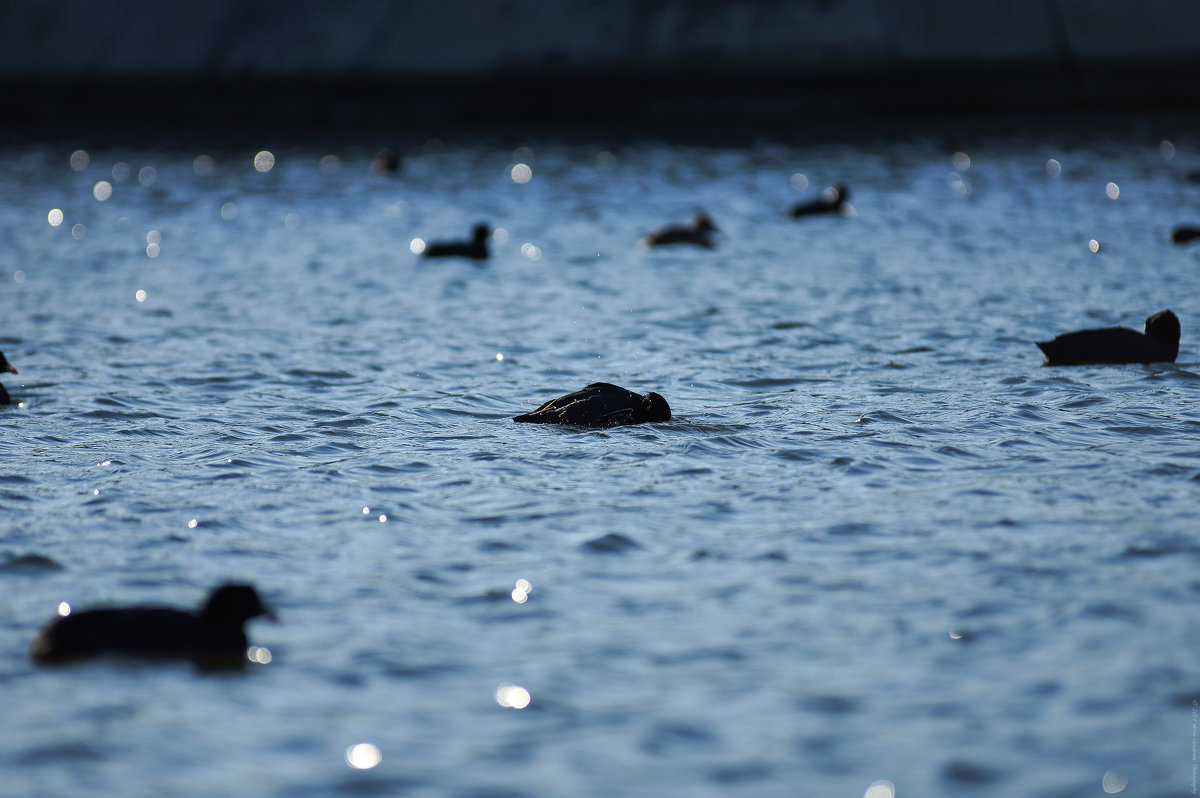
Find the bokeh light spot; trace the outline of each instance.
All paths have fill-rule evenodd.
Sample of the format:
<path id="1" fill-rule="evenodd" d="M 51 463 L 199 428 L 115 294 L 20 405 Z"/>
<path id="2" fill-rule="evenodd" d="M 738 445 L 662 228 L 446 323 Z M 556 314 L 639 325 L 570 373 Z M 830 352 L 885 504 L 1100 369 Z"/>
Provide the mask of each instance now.
<path id="1" fill-rule="evenodd" d="M 527 242 L 521 245 L 521 254 L 533 261 L 541 260 L 542 255 L 542 250 L 537 246 L 529 242 Z"/>
<path id="2" fill-rule="evenodd" d="M 101 180 L 94 184 L 92 192 L 95 199 L 102 202 L 111 198 L 113 191 L 112 184 L 107 181 Z"/>
<path id="3" fill-rule="evenodd" d="M 84 149 L 78 149 L 71 154 L 69 160 L 70 167 L 77 172 L 81 172 L 87 169 L 90 162 L 90 156 Z"/>
<path id="4" fill-rule="evenodd" d="M 62 617 L 68 616 L 71 612 L 71 607 L 68 602 L 62 601 L 57 607 L 57 614 Z"/>
<path id="5" fill-rule="evenodd" d="M 345 757 L 346 761 L 349 766 L 356 769 L 364 770 L 373 768 L 380 764 L 382 756 L 379 748 L 372 743 L 360 743 L 346 748 Z"/>
<path id="6" fill-rule="evenodd" d="M 214 170 L 214 161 L 212 157 L 206 154 L 202 154 L 195 157 L 192 166 L 194 174 L 198 176 L 206 176 L 211 174 Z"/>
<path id="7" fill-rule="evenodd" d="M 796 172 L 790 176 L 789 182 L 792 188 L 798 191 L 806 191 L 809 185 L 809 181 L 806 175 L 800 172 Z"/>
<path id="8" fill-rule="evenodd" d="M 264 150 L 259 152 L 254 156 L 253 163 L 255 170 L 261 173 L 265 173 L 274 168 L 276 161 L 275 156 L 270 151 Z"/>
<path id="9" fill-rule="evenodd" d="M 187 525 L 189 529 L 195 529 L 199 524 L 198 519 L 193 518 L 188 521 Z"/>
<path id="10" fill-rule="evenodd" d="M 143 166 L 138 173 L 138 182 L 144 186 L 149 186 L 155 183 L 157 179 L 157 170 L 152 166 Z"/>
<path id="11" fill-rule="evenodd" d="M 895 798 L 895 787 L 893 783 L 887 780 L 877 780 L 870 785 L 865 792 L 863 798 Z"/>
<path id="12" fill-rule="evenodd" d="M 952 161 L 956 170 L 960 172 L 965 172 L 971 168 L 971 160 L 968 154 L 960 151 L 953 154 Z"/>
<path id="13" fill-rule="evenodd" d="M 148 258 L 154 259 L 160 255 L 161 251 L 160 244 L 152 242 L 148 244 L 145 251 Z"/>
<path id="14" fill-rule="evenodd" d="M 1114 200 L 1119 199 L 1120 191 L 1119 186 L 1113 182 L 1106 183 L 1105 192 L 1109 199 Z"/>
<path id="15" fill-rule="evenodd" d="M 271 652 L 267 647 L 253 646 L 249 646 L 247 650 L 247 659 L 253 663 L 265 665 L 270 663 L 274 657 Z"/>
<path id="16" fill-rule="evenodd" d="M 112 168 L 111 173 L 114 182 L 125 182 L 131 175 L 131 168 L 129 164 L 125 162 L 116 162 Z"/>
<path id="17" fill-rule="evenodd" d="M 1051 158 L 1045 162 L 1045 169 L 1048 175 L 1053 178 L 1058 178 L 1062 172 L 1062 165 L 1057 159 Z"/>
<path id="18" fill-rule="evenodd" d="M 426 248 L 426 242 L 420 238 L 413 238 L 410 243 L 410 251 L 414 254 L 422 254 Z"/>
<path id="19" fill-rule="evenodd" d="M 137 302 L 141 303 L 145 302 L 148 296 L 146 291 L 142 289 L 138 289 L 135 293 L 135 298 Z"/>
<path id="20" fill-rule="evenodd" d="M 61 209 L 55 208 L 49 211 L 47 215 L 47 220 L 51 227 L 59 227 L 64 221 L 64 215 Z"/>
<path id="21" fill-rule="evenodd" d="M 1100 243 L 1095 239 L 1089 239 L 1088 246 L 1089 250 L 1093 253 L 1099 253 L 1101 249 Z"/>
<path id="22" fill-rule="evenodd" d="M 82 240 L 87 234 L 86 226 L 81 223 L 79 223 L 72 226 L 71 231 L 71 236 L 77 240 Z"/>
<path id="23" fill-rule="evenodd" d="M 1125 789 L 1128 783 L 1128 778 L 1114 770 L 1109 769 L 1104 775 L 1102 779 L 1102 787 L 1105 792 L 1111 794 L 1119 793 Z"/>
<path id="24" fill-rule="evenodd" d="M 503 244 L 508 242 L 509 238 L 509 231 L 504 228 L 496 228 L 493 232 L 492 237 L 493 241 L 498 244 Z"/>
<path id="25" fill-rule="evenodd" d="M 518 163 L 513 166 L 510 173 L 511 179 L 518 184 L 524 184 L 529 182 L 532 178 L 532 171 L 531 167 L 523 163 Z"/>
<path id="26" fill-rule="evenodd" d="M 522 709 L 527 708 L 531 700 L 531 694 L 523 687 L 509 683 L 499 685 L 495 692 L 495 699 L 498 704 L 503 707 L 517 709 Z"/>
<path id="27" fill-rule="evenodd" d="M 236 204 L 232 202 L 228 202 L 223 204 L 220 210 L 221 218 L 227 221 L 231 221 L 237 218 L 238 212 Z"/>
<path id="28" fill-rule="evenodd" d="M 341 167 L 341 160 L 336 154 L 327 154 L 318 161 L 318 169 L 319 173 L 325 176 L 331 176 L 337 174 Z"/>
<path id="29" fill-rule="evenodd" d="M 1169 161 L 1174 159 L 1176 152 L 1176 148 L 1172 141 L 1168 140 L 1164 140 L 1160 142 L 1159 149 L 1159 153 L 1163 159 Z"/>

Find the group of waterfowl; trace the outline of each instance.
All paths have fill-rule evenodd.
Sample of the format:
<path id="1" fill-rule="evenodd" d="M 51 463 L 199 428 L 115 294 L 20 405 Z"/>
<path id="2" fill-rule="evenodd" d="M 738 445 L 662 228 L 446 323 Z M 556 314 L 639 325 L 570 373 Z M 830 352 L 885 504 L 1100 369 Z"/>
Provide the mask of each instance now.
<path id="1" fill-rule="evenodd" d="M 70 613 L 45 625 L 31 647 L 34 661 L 46 664 L 66 662 L 108 654 L 140 657 L 186 659 L 205 667 L 237 665 L 244 661 L 248 643 L 244 628 L 247 621 L 260 616 L 275 617 L 250 584 L 227 584 L 215 588 L 197 612 L 161 607 L 102 608 Z M 1171 310 L 1162 310 L 1147 318 L 1144 332 L 1118 327 L 1078 330 L 1036 344 L 1045 354 L 1044 366 L 1173 362 L 1177 358 L 1181 331 L 1179 320 Z M 546 402 L 532 411 L 513 417 L 514 422 L 565 425 L 598 428 L 669 421 L 673 416 L 667 400 L 657 393 L 640 394 L 609 383 L 598 382 Z M 651 247 L 684 244 L 712 248 L 718 227 L 708 214 L 700 211 L 689 225 L 667 227 L 647 234 L 642 243 Z M 486 224 L 476 224 L 468 241 L 431 242 L 423 252 L 424 257 L 458 257 L 481 260 L 489 257 L 487 242 L 492 232 Z M 793 206 L 787 215 L 794 218 L 819 214 L 844 213 L 849 192 L 843 184 L 825 189 L 819 198 Z M 1200 236 L 1200 229 L 1177 228 L 1172 239 L 1178 244 Z M 380 172 L 397 168 L 389 152 L 381 152 L 376 161 Z M 0 352 L 0 372 L 19 373 Z M 12 400 L 0 384 L 0 405 Z"/>

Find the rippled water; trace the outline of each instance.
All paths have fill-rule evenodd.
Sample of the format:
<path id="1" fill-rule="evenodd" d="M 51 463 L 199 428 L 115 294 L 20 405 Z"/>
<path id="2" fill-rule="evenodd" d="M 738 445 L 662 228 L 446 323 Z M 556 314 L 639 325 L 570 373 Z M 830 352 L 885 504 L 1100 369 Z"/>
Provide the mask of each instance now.
<path id="1" fill-rule="evenodd" d="M 367 176 L 372 142 L 272 148 L 274 168 L 256 172 L 253 148 L 95 146 L 71 168 L 76 142 L 11 145 L 0 153 L 0 347 L 21 373 L 3 380 L 19 404 L 0 413 L 0 583 L 7 598 L 0 655 L 5 708 L 0 745 L 3 795 L 858 796 L 885 778 L 899 795 L 1098 795 L 1128 779 L 1127 795 L 1190 793 L 1196 676 L 1200 392 L 1196 348 L 1200 248 L 1171 247 L 1171 226 L 1200 220 L 1200 188 L 1184 178 L 1200 160 L 1193 121 L 1108 119 L 930 128 L 874 137 L 734 137 L 709 146 L 615 137 L 480 137 L 407 148 L 401 175 Z M 55 670 L 34 669 L 26 647 L 60 602 L 193 604 L 223 579 L 253 580 L 284 620 L 250 628 L 273 661 L 230 676 L 112 662 Z M 1165 306 L 1179 313 L 1185 334 L 1177 365 L 1044 369 L 1033 342 L 1079 326 L 1134 325 Z M 509 416 L 600 379 L 665 395 L 676 413 L 671 423 L 596 432 L 513 424 Z M 724 230 L 717 250 L 639 250 L 640 235 L 704 207 Z M 480 219 L 504 229 L 487 264 L 419 261 L 409 241 L 461 237 Z M 850 184 L 855 217 L 788 220 L 780 211 L 837 180 Z M 505 684 L 529 692 L 525 710 L 497 703 Z M 518 578 L 533 585 L 525 603 L 513 601 Z M 532 168 L 528 183 L 513 180 L 514 163 Z"/>

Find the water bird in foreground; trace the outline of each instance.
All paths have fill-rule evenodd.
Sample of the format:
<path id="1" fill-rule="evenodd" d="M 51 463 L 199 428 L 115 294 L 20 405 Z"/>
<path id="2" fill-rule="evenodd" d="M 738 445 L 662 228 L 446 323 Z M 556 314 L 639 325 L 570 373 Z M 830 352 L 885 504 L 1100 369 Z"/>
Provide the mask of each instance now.
<path id="1" fill-rule="evenodd" d="M 515 422 L 564 424 L 591 427 L 605 427 L 653 422 L 663 422 L 671 419 L 671 410 L 665 399 L 659 394 L 652 392 L 644 396 L 609 383 L 593 383 L 580 390 L 546 402 L 533 411 L 514 417 Z"/>
<path id="2" fill-rule="evenodd" d="M 646 246 L 651 247 L 678 244 L 690 244 L 712 249 L 715 245 L 712 233 L 721 231 L 706 212 L 698 212 L 690 225 L 682 225 L 670 226 L 654 232 L 648 233 L 642 240 Z"/>
<path id="3" fill-rule="evenodd" d="M 0 351 L 0 372 L 6 372 L 14 374 L 18 374 L 18 370 L 8 362 L 3 353 Z M 0 404 L 7 404 L 11 402 L 11 397 L 4 387 L 0 384 Z"/>
<path id="4" fill-rule="evenodd" d="M 74 612 L 52 621 L 43 628 L 32 645 L 30 654 L 38 664 L 55 664 L 81 660 L 104 655 L 117 655 L 156 659 L 187 659 L 203 667 L 238 667 L 247 661 L 248 641 L 243 624 L 258 616 L 275 617 L 250 584 L 228 583 L 215 588 L 198 612 L 155 606 L 138 606 L 122 608 L 101 608 Z"/>
<path id="5" fill-rule="evenodd" d="M 480 260 L 487 259 L 489 255 L 487 240 L 491 234 L 489 227 L 481 223 L 473 228 L 471 241 L 435 242 L 430 243 L 423 252 L 423 257 L 462 257 Z"/>
<path id="6" fill-rule="evenodd" d="M 1200 237 L 1200 227 L 1193 225 L 1180 225 L 1173 230 L 1172 235 L 1172 242 L 1175 244 L 1183 244 L 1188 243 Z"/>
<path id="7" fill-rule="evenodd" d="M 788 215 L 793 218 L 798 218 L 804 216 L 843 212 L 849 195 L 849 189 L 843 183 L 825 188 L 817 199 L 795 205 L 788 211 Z"/>
<path id="8" fill-rule="evenodd" d="M 1050 341 L 1036 343 L 1046 355 L 1043 365 L 1052 366 L 1165 362 L 1174 362 L 1178 354 L 1181 331 L 1179 319 L 1171 310 L 1164 310 L 1147 317 L 1144 334 L 1125 327 L 1087 329 L 1060 335 Z"/>

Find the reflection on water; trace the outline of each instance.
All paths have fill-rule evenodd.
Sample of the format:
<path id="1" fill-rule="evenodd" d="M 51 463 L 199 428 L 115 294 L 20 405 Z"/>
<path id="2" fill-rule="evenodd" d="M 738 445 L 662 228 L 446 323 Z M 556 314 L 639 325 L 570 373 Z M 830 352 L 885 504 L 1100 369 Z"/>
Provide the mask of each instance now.
<path id="1" fill-rule="evenodd" d="M 1047 798 L 1103 789 L 1178 790 L 1176 756 L 1160 744 L 1163 718 L 1181 718 L 1197 687 L 1179 661 L 1195 579 L 1194 490 L 1198 474 L 1196 253 L 1168 243 L 1200 196 L 1186 177 L 1200 159 L 1189 121 L 1144 119 L 1126 129 L 1104 124 L 927 129 L 885 140 L 855 130 L 823 140 L 753 134 L 706 146 L 608 136 L 449 138 L 397 147 L 397 169 L 372 174 L 379 141 L 243 148 L 210 141 L 147 150 L 113 144 L 17 145 L 1 151 L 0 345 L 22 372 L 4 378 L 15 403 L 0 413 L 1 572 L 12 633 L 2 638 L 8 734 L 0 734 L 0 765 L 15 795 L 176 794 L 341 795 L 353 791 L 483 794 L 758 795 L 962 795 L 963 786 Z M 246 657 L 268 667 L 207 679 L 188 669 L 102 665 L 51 673 L 29 667 L 25 652 L 46 611 L 67 595 L 98 603 L 172 604 L 221 579 L 269 583 L 288 613 Z M 1184 340 L 1177 365 L 1044 369 L 1034 341 L 1081 326 L 1133 325 L 1166 306 L 1182 317 Z M 608 430 L 522 429 L 514 414 L 595 380 L 662 392 L 677 415 L 671 423 Z M 423 236 L 466 229 L 481 218 L 495 223 L 487 264 L 420 259 Z M 704 208 L 724 230 L 714 249 L 638 249 L 640 236 Z M 855 212 L 787 219 L 786 210 L 844 182 Z"/>

